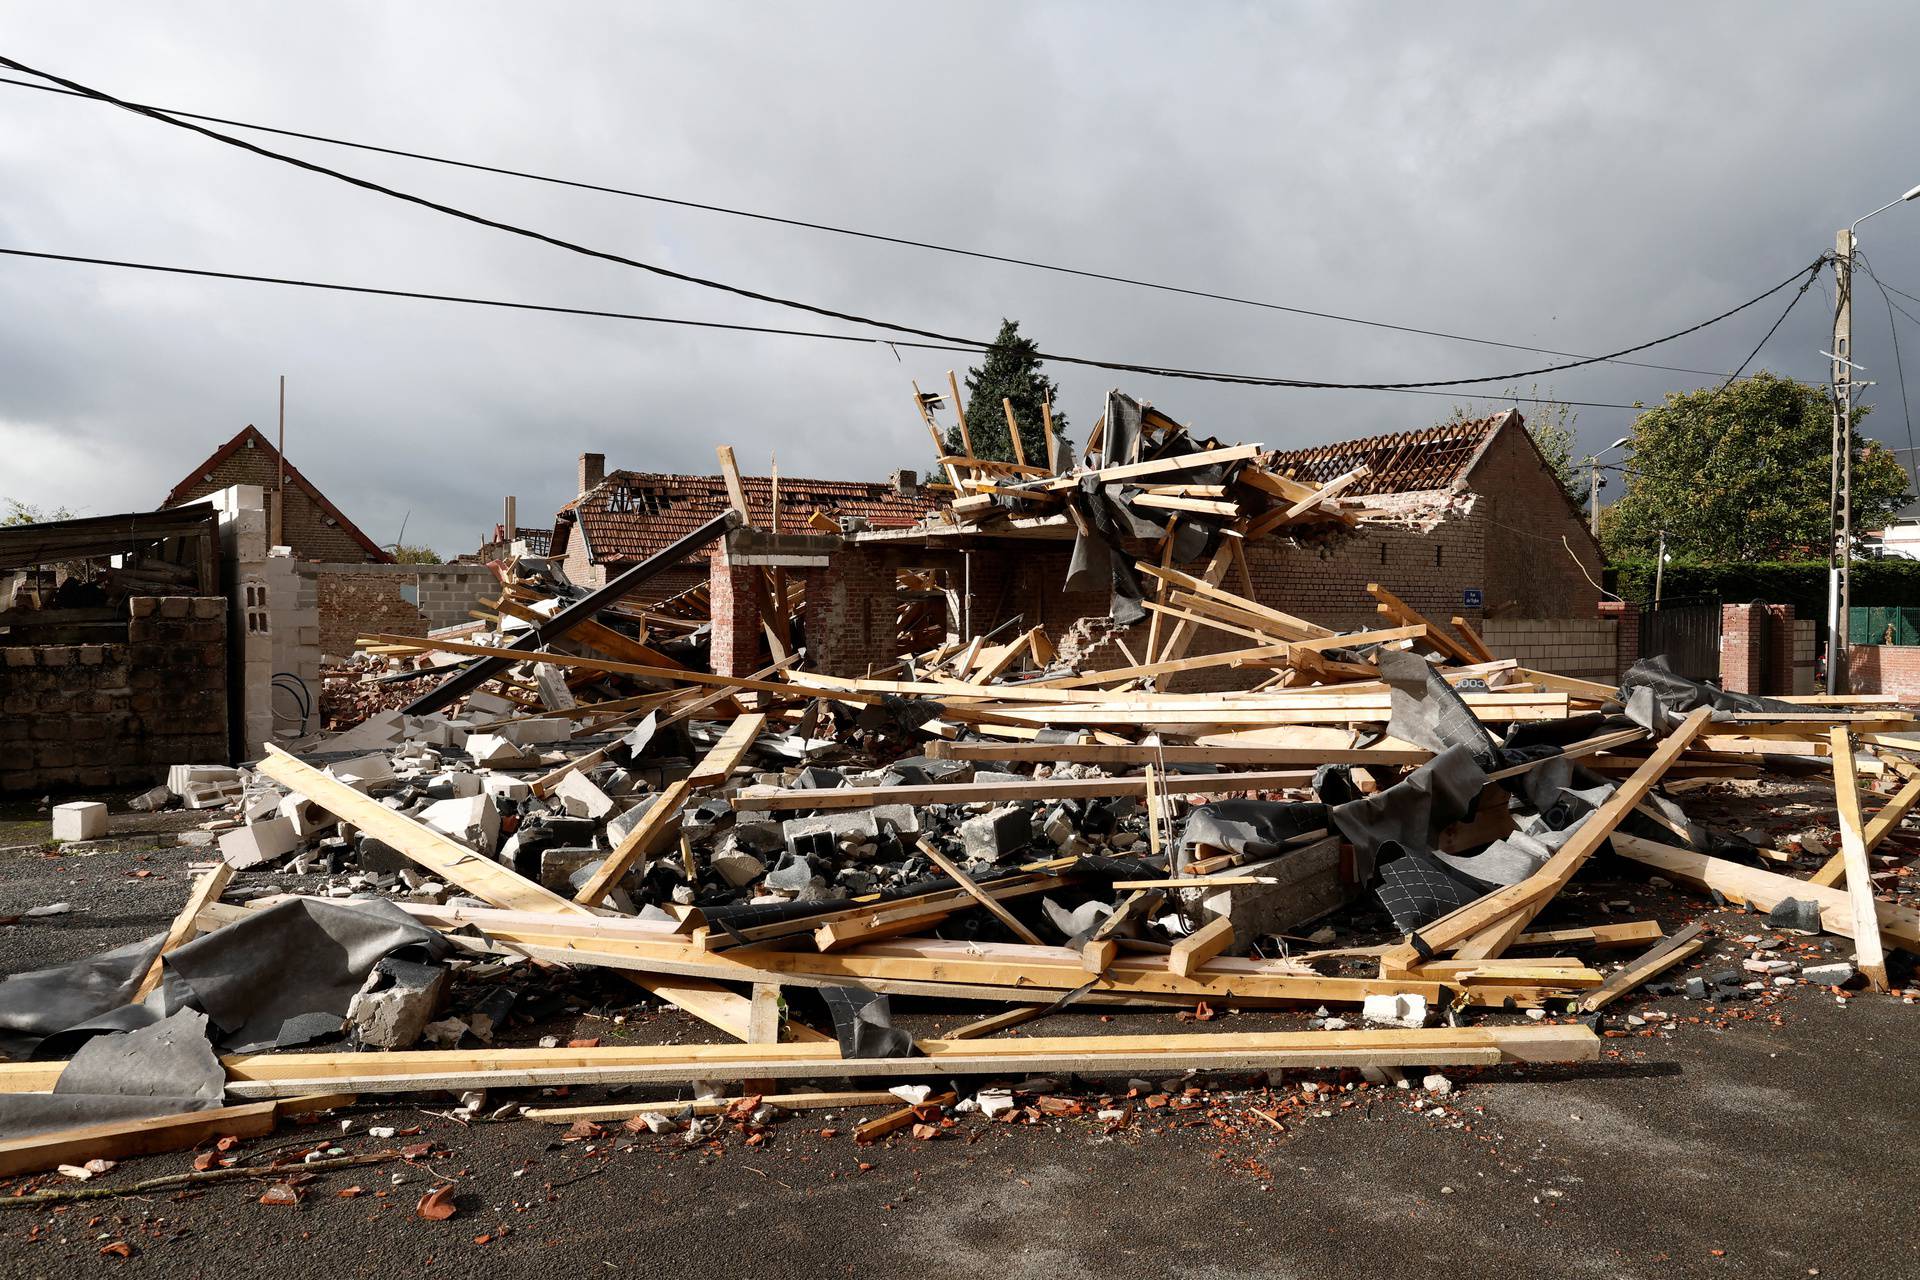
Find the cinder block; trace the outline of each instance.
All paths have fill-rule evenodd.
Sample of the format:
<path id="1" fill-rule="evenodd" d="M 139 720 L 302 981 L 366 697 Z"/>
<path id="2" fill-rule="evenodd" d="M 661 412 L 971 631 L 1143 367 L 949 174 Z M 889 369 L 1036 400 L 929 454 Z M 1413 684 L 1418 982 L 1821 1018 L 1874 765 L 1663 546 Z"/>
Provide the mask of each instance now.
<path id="1" fill-rule="evenodd" d="M 276 816 L 257 823 L 250 824 L 222 834 L 218 840 L 223 859 L 237 869 L 246 869 L 270 863 L 291 853 L 301 843 L 289 818 Z"/>
<path id="2" fill-rule="evenodd" d="M 52 819 L 52 839 L 64 841 L 79 841 L 99 839 L 106 836 L 108 828 L 108 816 L 106 804 L 98 802 L 69 802 L 54 807 Z"/>

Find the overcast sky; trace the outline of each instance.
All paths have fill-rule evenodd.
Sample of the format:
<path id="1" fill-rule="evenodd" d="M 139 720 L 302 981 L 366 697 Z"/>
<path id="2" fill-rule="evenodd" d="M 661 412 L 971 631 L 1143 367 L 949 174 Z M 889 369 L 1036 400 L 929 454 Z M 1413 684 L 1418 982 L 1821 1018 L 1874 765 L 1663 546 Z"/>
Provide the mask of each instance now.
<path id="1" fill-rule="evenodd" d="M 1916 5 L 1306 5 L 515 5 L 0 4 L 0 53 L 130 100 L 1425 328 L 1580 352 L 1609 351 L 1689 325 L 1762 291 L 1832 246 L 1835 230 L 1919 181 Z M 733 443 L 746 470 L 868 479 L 927 461 L 908 381 L 939 385 L 954 358 L 933 353 L 349 296 L 0 257 L 0 496 L 98 514 L 148 507 L 247 422 L 273 431 L 277 375 L 288 375 L 288 455 L 377 541 L 425 541 L 447 556 L 473 549 L 510 492 L 531 524 L 574 495 L 575 456 L 601 450 L 614 468 L 711 472 L 715 443 Z M 109 107 L 0 85 L 0 246 L 397 288 L 790 327 L 860 330 L 528 242 L 302 172 Z M 1354 382 L 1493 376 L 1552 358 L 1189 298 L 307 143 L 241 135 L 386 184 L 670 268 L 920 328 L 989 337 L 1005 315 L 1051 350 L 1122 360 Z M 1076 439 L 1116 384 L 1219 437 L 1287 446 L 1431 424 L 1465 397 L 1245 388 L 1055 367 Z M 1600 365 L 1521 381 L 1569 399 L 1632 403 L 1705 383 L 1699 375 Z M 1638 358 L 1712 372 L 1732 370 L 1786 305 L 1786 296 Z M 1856 358 L 1877 381 L 1872 433 L 1906 447 L 1884 304 L 1864 281 L 1856 309 Z M 1755 366 L 1824 378 L 1830 274 L 1767 343 Z M 1868 222 L 1860 240 L 1886 281 L 1920 295 L 1920 201 Z M 1577 422 L 1585 450 L 1626 434 L 1631 411 L 1586 407 Z M 1920 392 L 1920 325 L 1901 323 Z"/>

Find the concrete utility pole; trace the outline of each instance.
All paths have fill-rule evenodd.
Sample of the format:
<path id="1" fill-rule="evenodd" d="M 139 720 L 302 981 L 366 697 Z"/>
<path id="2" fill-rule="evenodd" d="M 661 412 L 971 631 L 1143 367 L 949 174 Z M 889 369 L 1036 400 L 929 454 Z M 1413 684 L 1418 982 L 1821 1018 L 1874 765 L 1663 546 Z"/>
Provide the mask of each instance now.
<path id="1" fill-rule="evenodd" d="M 1653 604 L 1656 611 L 1660 608 L 1663 587 L 1664 565 L 1666 558 L 1666 535 L 1663 528 L 1658 535 L 1658 544 L 1656 562 L 1656 580 Z"/>
<path id="2" fill-rule="evenodd" d="M 1841 690 L 1840 671 L 1846 660 L 1846 635 L 1850 598 L 1852 451 L 1851 447 L 1852 363 L 1850 358 L 1852 265 L 1855 236 L 1851 228 L 1836 233 L 1836 303 L 1831 350 L 1832 416 L 1829 573 L 1828 614 L 1829 643 L 1824 691 L 1833 695 Z"/>
<path id="3" fill-rule="evenodd" d="M 1586 462 L 1590 470 L 1590 533 L 1597 543 L 1600 536 L 1600 509 L 1599 492 L 1606 482 L 1601 476 L 1598 457 L 1631 443 L 1631 435 L 1620 438 L 1587 458 Z"/>

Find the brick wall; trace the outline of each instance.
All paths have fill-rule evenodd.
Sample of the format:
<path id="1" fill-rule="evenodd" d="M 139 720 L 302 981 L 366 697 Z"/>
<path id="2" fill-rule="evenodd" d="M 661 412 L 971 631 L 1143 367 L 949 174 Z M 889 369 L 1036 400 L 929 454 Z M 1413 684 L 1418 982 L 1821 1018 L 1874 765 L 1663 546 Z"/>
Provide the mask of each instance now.
<path id="1" fill-rule="evenodd" d="M 1640 659 L 1640 623 L 1641 611 L 1636 603 L 1619 600 L 1601 600 L 1596 608 L 1601 617 L 1612 619 L 1617 623 L 1615 681 Z"/>
<path id="2" fill-rule="evenodd" d="M 1616 682 L 1620 668 L 1620 622 L 1613 618 L 1579 619 L 1511 619 L 1489 618 L 1483 623 L 1482 638 L 1497 657 L 1514 659 L 1525 668 L 1611 684 Z"/>
<path id="3" fill-rule="evenodd" d="M 324 655 L 338 659 L 354 654 L 356 638 L 374 632 L 424 637 L 430 626 L 423 613 L 399 594 L 397 583 L 389 579 L 323 571 L 313 574 L 316 582 L 320 648 Z"/>
<path id="4" fill-rule="evenodd" d="M 1752 603 L 1723 605 L 1720 650 L 1720 684 L 1729 691 L 1765 695 L 1791 693 L 1797 686 L 1797 632 L 1792 606 Z"/>
<path id="5" fill-rule="evenodd" d="M 759 567 L 730 565 L 723 551 L 708 558 L 712 628 L 710 662 L 714 674 L 745 677 L 767 665 L 769 657 L 759 612 L 757 590 L 763 574 Z M 810 589 L 808 612 L 810 629 L 814 618 L 824 611 L 816 608 Z M 817 661 L 808 665 L 833 675 L 842 673 Z"/>
<path id="6" fill-rule="evenodd" d="M 366 562 L 373 558 L 367 547 L 340 525 L 291 474 L 287 479 L 285 510 L 282 519 L 282 539 L 300 559 L 355 563 Z M 272 449 L 241 447 L 220 462 L 210 475 L 203 473 L 182 489 L 179 502 L 193 502 L 233 485 L 253 485 L 262 487 L 271 530 L 271 511 L 278 479 L 276 462 Z"/>
<path id="7" fill-rule="evenodd" d="M 870 545 L 844 547 L 832 553 L 829 565 L 808 569 L 805 629 L 810 668 L 831 675 L 860 676 L 895 663 L 899 658 L 896 623 L 898 605 L 897 574 L 902 554 L 890 548 Z M 716 568 L 714 600 L 715 653 L 720 651 L 723 615 L 720 590 L 721 571 Z M 751 618 L 756 638 L 759 634 L 757 613 Z"/>
<path id="8" fill-rule="evenodd" d="M 140 597 L 132 598 L 125 642 L 0 648 L 0 793 L 30 793 L 151 784 L 164 778 L 167 767 L 177 763 L 222 763 L 228 760 L 227 602 L 224 597 Z"/>
<path id="9" fill-rule="evenodd" d="M 1566 495 L 1522 427 L 1499 430 L 1468 478 L 1476 502 L 1470 520 L 1482 526 L 1486 549 L 1485 581 L 1475 584 L 1455 580 L 1457 586 L 1480 585 L 1485 591 L 1486 611 L 1489 617 L 1590 618 L 1600 598 L 1601 558 L 1578 509 Z"/>
<path id="10" fill-rule="evenodd" d="M 1848 647 L 1848 692 L 1865 694 L 1885 693 L 1920 702 L 1920 646 L 1855 646 Z"/>
<path id="11" fill-rule="evenodd" d="M 355 638 L 372 631 L 422 636 L 432 629 L 467 623 L 482 600 L 497 595 L 499 581 L 485 565 L 440 565 L 436 566 L 315 563 L 293 561 L 294 574 L 313 585 L 321 652 L 336 659 L 353 654 Z"/>

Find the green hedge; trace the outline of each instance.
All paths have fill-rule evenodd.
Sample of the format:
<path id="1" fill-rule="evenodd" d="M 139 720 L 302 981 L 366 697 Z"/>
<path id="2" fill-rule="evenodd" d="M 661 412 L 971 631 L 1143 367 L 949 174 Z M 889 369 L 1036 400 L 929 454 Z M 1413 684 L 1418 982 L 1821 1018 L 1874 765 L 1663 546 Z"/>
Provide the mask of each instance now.
<path id="1" fill-rule="evenodd" d="M 1818 619 L 1826 617 L 1827 573 L 1824 561 L 1713 564 L 1668 563 L 1662 586 L 1663 599 L 1715 596 L 1728 603 L 1762 602 L 1792 604 L 1797 618 Z M 1920 606 L 1920 561 L 1897 559 L 1859 559 L 1854 561 L 1850 602 L 1855 606 Z M 1652 602 L 1656 574 L 1653 560 L 1616 562 L 1606 571 L 1609 588 L 1627 600 L 1646 606 Z"/>

